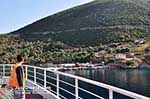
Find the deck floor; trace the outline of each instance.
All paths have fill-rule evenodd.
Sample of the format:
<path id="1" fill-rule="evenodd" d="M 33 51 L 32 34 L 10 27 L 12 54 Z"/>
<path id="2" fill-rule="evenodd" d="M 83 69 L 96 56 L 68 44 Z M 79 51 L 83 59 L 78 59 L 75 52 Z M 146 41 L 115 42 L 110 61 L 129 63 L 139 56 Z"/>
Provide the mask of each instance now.
<path id="1" fill-rule="evenodd" d="M 25 99 L 57 99 L 57 98 L 50 94 L 45 92 L 44 90 L 40 89 L 38 89 L 42 92 L 44 92 L 44 94 L 42 94 L 35 91 L 37 90 L 31 90 L 33 89 L 30 90 L 31 87 L 33 87 L 37 86 L 29 82 L 27 82 L 27 85 L 26 85 L 29 90 L 26 90 L 25 94 L 26 92 Z M 8 80 L 7 79 L 3 79 L 3 81 L 4 82 L 0 83 L 0 87 L 7 85 Z M 12 99 L 7 95 L 4 96 L 7 96 L 8 99 Z M 0 80 L 1 80 L 1 79 L 0 78 Z"/>
<path id="2" fill-rule="evenodd" d="M 43 99 L 43 96 L 42 96 L 38 94 L 26 94 L 25 99 Z"/>

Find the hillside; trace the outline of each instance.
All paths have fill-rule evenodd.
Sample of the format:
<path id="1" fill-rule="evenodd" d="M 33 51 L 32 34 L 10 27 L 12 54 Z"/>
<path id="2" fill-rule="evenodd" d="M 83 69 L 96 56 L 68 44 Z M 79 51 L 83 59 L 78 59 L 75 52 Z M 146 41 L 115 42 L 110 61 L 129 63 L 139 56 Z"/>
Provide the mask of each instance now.
<path id="1" fill-rule="evenodd" d="M 44 41 L 27 41 L 20 39 L 21 38 L 17 36 L 1 35 L 0 36 L 0 64 L 10 64 L 15 62 L 16 60 L 16 56 L 19 54 L 23 55 L 25 59 L 25 63 L 28 64 L 37 65 L 45 63 L 69 63 L 82 62 L 80 63 L 92 61 L 95 62 L 99 62 L 103 59 L 99 58 L 97 60 L 94 56 L 94 53 L 104 49 L 104 46 L 87 47 L 85 48 L 70 48 L 68 47 L 64 44 L 63 43 L 50 40 L 51 39 Z"/>
<path id="2" fill-rule="evenodd" d="M 47 17 L 37 21 L 31 24 L 13 32 L 12 33 L 12 34 L 16 34 L 20 36 L 22 38 L 26 40 L 34 41 L 37 40 L 46 40 L 50 38 L 57 41 L 61 41 L 66 44 L 75 46 L 80 45 L 78 46 L 84 45 L 88 46 L 89 45 L 97 45 L 100 43 L 105 44 L 117 42 L 131 42 L 135 40 L 135 39 L 144 38 L 148 40 L 150 39 L 150 6 L 150 1 L 148 0 L 96 0 L 87 4 L 76 7 Z"/>

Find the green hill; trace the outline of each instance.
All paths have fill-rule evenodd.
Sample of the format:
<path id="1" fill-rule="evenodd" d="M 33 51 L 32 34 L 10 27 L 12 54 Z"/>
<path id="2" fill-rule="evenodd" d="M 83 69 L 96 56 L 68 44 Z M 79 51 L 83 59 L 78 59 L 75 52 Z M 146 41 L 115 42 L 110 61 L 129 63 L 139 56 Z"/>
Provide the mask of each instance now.
<path id="1" fill-rule="evenodd" d="M 32 40 L 30 41 L 41 40 L 46 40 L 50 38 L 53 40 L 60 41 L 66 44 L 76 46 L 87 45 L 85 46 L 92 45 L 96 45 L 100 43 L 105 44 L 117 42 L 131 42 L 135 40 L 135 39 L 144 38 L 148 40 L 150 39 L 150 6 L 150 1 L 148 0 L 96 0 L 87 4 L 83 5 L 73 8 L 67 10 L 47 17 L 37 21 L 31 24 L 13 32 L 12 33 L 12 34 L 16 34 L 20 36 L 22 38 L 26 40 Z"/>

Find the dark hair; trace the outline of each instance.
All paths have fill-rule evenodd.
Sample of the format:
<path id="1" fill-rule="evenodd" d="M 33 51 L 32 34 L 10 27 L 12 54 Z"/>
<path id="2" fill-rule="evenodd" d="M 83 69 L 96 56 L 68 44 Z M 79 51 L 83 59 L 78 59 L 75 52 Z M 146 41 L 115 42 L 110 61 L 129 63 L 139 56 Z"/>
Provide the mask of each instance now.
<path id="1" fill-rule="evenodd" d="M 19 62 L 23 61 L 23 57 L 20 55 L 18 55 L 17 58 L 17 62 Z"/>

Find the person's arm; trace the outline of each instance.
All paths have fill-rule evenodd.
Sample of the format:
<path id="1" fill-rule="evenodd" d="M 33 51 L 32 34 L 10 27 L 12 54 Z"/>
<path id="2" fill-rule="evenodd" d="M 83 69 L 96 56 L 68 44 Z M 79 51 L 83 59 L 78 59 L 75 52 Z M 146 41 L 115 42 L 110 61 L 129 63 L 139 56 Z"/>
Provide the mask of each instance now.
<path id="1" fill-rule="evenodd" d="M 19 67 L 21 66 L 17 67 L 16 71 L 18 84 L 19 84 L 19 87 L 22 87 L 23 85 L 23 71 L 21 67 Z"/>

